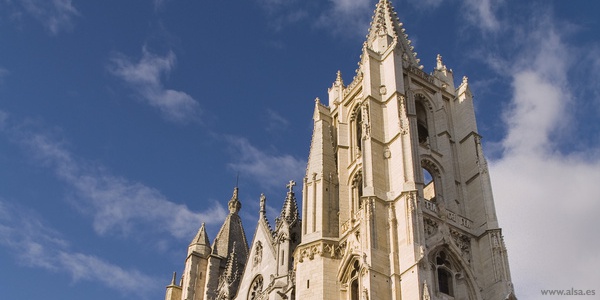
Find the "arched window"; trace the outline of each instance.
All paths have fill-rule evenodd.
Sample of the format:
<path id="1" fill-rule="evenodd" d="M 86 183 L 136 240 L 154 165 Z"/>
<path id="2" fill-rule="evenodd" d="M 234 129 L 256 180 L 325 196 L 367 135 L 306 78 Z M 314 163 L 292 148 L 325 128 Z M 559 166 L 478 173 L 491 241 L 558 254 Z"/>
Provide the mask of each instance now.
<path id="1" fill-rule="evenodd" d="M 427 145 L 429 141 L 429 133 L 427 116 L 427 112 L 425 107 L 423 103 L 424 99 L 423 95 L 417 95 L 416 99 L 415 104 L 417 119 L 417 123 L 418 137 L 419 143 L 423 145 Z"/>
<path id="2" fill-rule="evenodd" d="M 353 269 L 351 273 L 350 280 L 350 299 L 353 300 L 359 300 L 359 282 L 358 278 L 359 270 L 360 266 L 358 261 L 355 261 L 353 265 Z"/>
<path id="3" fill-rule="evenodd" d="M 361 155 L 362 143 L 363 136 L 362 121 L 363 121 L 362 116 L 362 111 L 360 106 L 356 106 L 358 107 L 354 108 L 350 116 L 350 135 L 351 155 L 353 156 L 353 160 Z"/>
<path id="4" fill-rule="evenodd" d="M 356 144 L 357 150 L 360 151 L 362 150 L 362 137 L 363 132 L 362 127 L 362 112 L 359 106 L 355 111 L 356 115 L 355 126 Z"/>
<path id="5" fill-rule="evenodd" d="M 454 295 L 453 268 L 452 264 L 449 260 L 445 251 L 439 251 L 435 259 L 436 268 L 437 286 L 439 292 L 450 296 Z"/>
<path id="6" fill-rule="evenodd" d="M 423 196 L 425 200 L 434 201 L 436 200 L 435 177 L 425 168 L 422 168 L 423 176 L 423 181 L 424 185 L 423 188 Z"/>
<path id="7" fill-rule="evenodd" d="M 259 299 L 260 296 L 262 292 L 263 286 L 263 277 L 259 274 L 253 281 L 250 287 L 249 296 L 248 294 L 248 299 L 252 300 Z"/>

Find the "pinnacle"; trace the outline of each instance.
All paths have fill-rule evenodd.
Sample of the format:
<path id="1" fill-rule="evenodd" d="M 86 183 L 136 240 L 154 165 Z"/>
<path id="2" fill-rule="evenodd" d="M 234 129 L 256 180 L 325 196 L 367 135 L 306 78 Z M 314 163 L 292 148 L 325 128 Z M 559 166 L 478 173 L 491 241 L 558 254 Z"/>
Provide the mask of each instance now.
<path id="1" fill-rule="evenodd" d="M 280 220 L 285 220 L 290 224 L 299 219 L 299 216 L 297 204 L 293 188 L 296 184 L 292 179 L 287 186 L 288 190 L 287 196 L 284 203 L 279 219 Z"/>
<path id="2" fill-rule="evenodd" d="M 375 44 L 377 39 L 383 38 L 392 40 L 397 42 L 396 48 L 397 47 L 406 54 L 404 57 L 410 64 L 419 67 L 419 62 L 414 51 L 414 47 L 410 45 L 411 41 L 409 40 L 402 23 L 398 19 L 397 14 L 389 0 L 381 0 L 377 3 L 368 33 L 365 45 L 372 50 L 376 50 Z"/>
<path id="3" fill-rule="evenodd" d="M 192 241 L 190 245 L 198 244 L 201 245 L 210 246 L 210 244 L 206 231 L 205 227 L 205 223 L 202 223 L 201 227 Z"/>

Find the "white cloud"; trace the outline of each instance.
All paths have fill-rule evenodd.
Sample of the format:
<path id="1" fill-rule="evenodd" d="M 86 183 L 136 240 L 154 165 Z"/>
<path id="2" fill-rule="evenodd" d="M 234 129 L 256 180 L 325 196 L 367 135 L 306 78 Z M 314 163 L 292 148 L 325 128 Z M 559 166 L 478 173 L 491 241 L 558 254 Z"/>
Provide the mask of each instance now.
<path id="1" fill-rule="evenodd" d="M 299 159 L 287 154 L 277 155 L 269 154 L 259 149 L 253 145 L 245 138 L 229 136 L 225 139 L 229 144 L 234 156 L 234 161 L 228 165 L 231 169 L 238 171 L 244 176 L 251 178 L 264 188 L 271 189 L 278 187 L 283 187 L 290 180 L 295 180 L 299 183 L 306 170 L 306 161 Z"/>
<path id="2" fill-rule="evenodd" d="M 164 117 L 170 121 L 181 122 L 187 122 L 197 120 L 200 113 L 200 106 L 198 102 L 189 95 L 183 92 L 165 88 L 162 83 L 161 76 L 168 75 L 175 65 L 176 59 L 175 54 L 171 51 L 163 57 L 150 53 L 144 48 L 142 52 L 142 57 L 139 62 L 133 62 L 121 54 L 117 54 L 113 55 L 109 69 L 111 73 L 123 80 L 132 87 L 147 104 L 160 110 Z"/>
<path id="3" fill-rule="evenodd" d="M 502 5 L 504 1 L 480 0 L 464 0 L 463 5 L 466 9 L 466 13 L 465 15 L 470 22 L 484 31 L 496 31 L 500 29 L 500 23 L 495 14 L 498 7 Z"/>
<path id="4" fill-rule="evenodd" d="M 134 269 L 125 269 L 95 256 L 71 251 L 69 243 L 62 238 L 60 234 L 41 222 L 38 216 L 24 208 L 10 204 L 0 198 L 0 244 L 10 249 L 17 258 L 18 262 L 27 266 L 49 270 L 53 272 L 62 272 L 70 274 L 74 281 L 86 280 L 92 282 L 99 282 L 108 287 L 127 294 L 134 294 L 143 297 L 149 295 L 151 290 L 159 286 L 160 281 Z"/>
<path id="5" fill-rule="evenodd" d="M 575 50 L 562 41 L 562 34 L 555 28 L 551 14 L 540 18 L 533 18 L 536 26 L 527 29 L 528 40 L 505 40 L 505 42 L 521 44 L 522 50 L 519 57 L 498 69 L 512 70 L 512 103 L 503 114 L 508 133 L 501 143 L 504 155 L 490 162 L 490 169 L 500 223 L 504 227 L 514 285 L 519 299 L 543 299 L 540 289 L 595 289 L 600 281 L 600 273 L 593 271 L 600 268 L 600 261 L 596 249 L 600 248 L 600 241 L 594 237 L 599 224 L 597 214 L 600 209 L 598 198 L 600 194 L 600 157 L 595 149 L 567 153 L 562 149 L 573 141 L 573 137 L 566 134 L 565 128 L 580 126 L 572 116 L 574 104 L 585 99 L 575 99 L 569 87 L 574 85 L 567 73 L 574 66 L 568 55 Z"/>
<path id="6" fill-rule="evenodd" d="M 72 4 L 72 0 L 19 0 L 24 10 L 36 19 L 46 27 L 51 33 L 55 35 L 64 30 L 71 30 L 73 26 L 72 21 L 74 17 L 80 16 L 80 14 L 76 8 Z"/>
<path id="7" fill-rule="evenodd" d="M 357 36 L 364 37 L 367 33 L 368 26 L 372 16 L 372 12 L 375 8 L 374 1 L 370 0 L 329 0 L 330 8 L 322 13 L 318 18 L 317 25 L 330 31 L 335 34 L 340 34 L 348 36 Z"/>
<path id="8" fill-rule="evenodd" d="M 178 239 L 187 239 L 193 236 L 201 223 L 213 224 L 222 221 L 226 215 L 225 209 L 217 203 L 203 212 L 193 212 L 187 206 L 172 202 L 158 190 L 140 183 L 109 174 L 102 166 L 93 165 L 75 157 L 66 148 L 64 144 L 46 134 L 18 129 L 19 126 L 10 127 L 6 126 L 4 130 L 18 143 L 30 150 L 36 159 L 53 170 L 58 178 L 70 186 L 72 195 L 71 201 L 80 211 L 91 216 L 93 221 L 93 227 L 98 234 L 117 234 L 125 236 L 143 236 L 156 233 L 167 233 Z"/>

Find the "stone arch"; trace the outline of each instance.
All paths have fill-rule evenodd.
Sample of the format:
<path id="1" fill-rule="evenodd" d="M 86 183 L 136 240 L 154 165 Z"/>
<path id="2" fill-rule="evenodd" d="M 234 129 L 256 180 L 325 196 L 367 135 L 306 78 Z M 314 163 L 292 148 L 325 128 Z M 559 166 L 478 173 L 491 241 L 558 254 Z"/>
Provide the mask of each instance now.
<path id="1" fill-rule="evenodd" d="M 444 171 L 440 163 L 432 157 L 428 155 L 422 155 L 421 158 L 421 177 L 423 184 L 424 193 L 423 197 L 427 200 L 435 201 L 438 195 L 442 195 L 444 189 L 444 185 L 443 178 Z M 427 178 L 426 172 L 430 174 L 431 178 Z"/>
<path id="2" fill-rule="evenodd" d="M 422 91 L 418 91 L 413 93 L 414 106 L 414 112 L 416 116 L 417 128 L 417 136 L 419 144 L 428 147 L 431 143 L 433 139 L 435 132 L 435 124 L 434 120 L 435 102 L 431 98 L 427 96 L 428 94 Z"/>
<path id="3" fill-rule="evenodd" d="M 452 284 L 447 291 L 452 293 L 448 294 L 456 299 L 482 299 L 480 293 L 476 287 L 475 277 L 467 262 L 457 253 L 461 252 L 453 245 L 440 240 L 438 244 L 432 247 L 428 254 L 428 258 L 434 291 L 440 292 L 440 274 L 444 274 L 451 275 L 450 279 Z M 449 265 L 443 264 L 439 259 L 439 253 L 446 253 L 446 259 Z"/>
<path id="4" fill-rule="evenodd" d="M 341 284 L 346 287 L 346 294 L 344 299 L 356 300 L 360 300 L 360 292 L 363 285 L 361 276 L 364 272 L 364 265 L 361 263 L 360 258 L 357 254 L 352 254 L 342 261 L 339 271 L 338 275 L 338 279 Z"/>
<path id="5" fill-rule="evenodd" d="M 252 281 L 251 285 L 249 290 L 247 299 L 251 300 L 255 300 L 262 299 L 262 295 L 264 283 L 263 275 L 259 274 L 255 276 L 255 277 Z"/>
<path id="6" fill-rule="evenodd" d="M 362 141 L 364 137 L 363 128 L 362 105 L 362 101 L 356 101 L 354 105 L 352 105 L 349 111 L 350 112 L 349 119 L 349 139 L 351 147 L 352 161 L 355 158 L 360 156 L 362 149 Z"/>

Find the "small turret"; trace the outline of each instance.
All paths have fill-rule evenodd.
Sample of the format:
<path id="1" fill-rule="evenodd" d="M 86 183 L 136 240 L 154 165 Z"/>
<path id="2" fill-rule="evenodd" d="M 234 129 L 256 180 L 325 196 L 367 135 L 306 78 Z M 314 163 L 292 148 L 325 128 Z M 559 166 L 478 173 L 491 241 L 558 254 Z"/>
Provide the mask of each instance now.
<path id="1" fill-rule="evenodd" d="M 212 250 L 210 244 L 206 231 L 204 222 L 196 235 L 190 244 L 188 248 L 188 256 L 194 253 L 203 256 L 201 257 L 206 257 L 211 254 Z"/>

